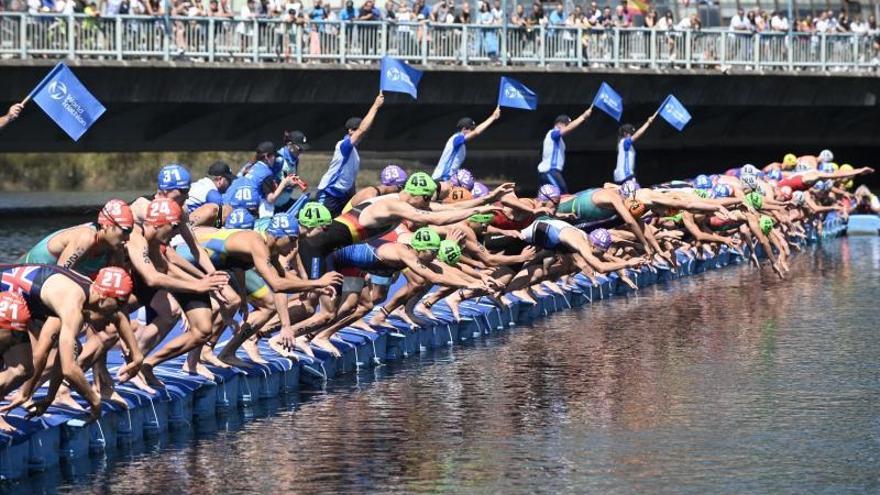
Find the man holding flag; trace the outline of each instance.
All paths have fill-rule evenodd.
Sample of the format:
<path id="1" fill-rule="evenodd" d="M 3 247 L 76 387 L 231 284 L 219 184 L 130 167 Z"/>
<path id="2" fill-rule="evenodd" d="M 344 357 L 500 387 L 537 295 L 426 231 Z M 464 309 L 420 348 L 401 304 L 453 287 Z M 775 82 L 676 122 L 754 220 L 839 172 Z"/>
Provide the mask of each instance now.
<path id="1" fill-rule="evenodd" d="M 370 109 L 363 118 L 353 117 L 346 121 L 346 134 L 341 140 L 337 142 L 327 171 L 319 182 L 317 200 L 329 209 L 333 216 L 339 215 L 345 205 L 355 193 L 355 184 L 359 169 L 360 161 L 357 146 L 371 127 L 379 109 L 384 104 L 384 95 L 380 92 Z"/>
<path id="2" fill-rule="evenodd" d="M 636 156 L 636 152 L 634 144 L 647 130 L 657 116 L 657 111 L 646 120 L 646 121 L 637 131 L 632 124 L 624 124 L 619 129 L 617 149 L 617 160 L 613 175 L 614 182 L 618 184 L 622 184 L 627 181 L 635 178 Z"/>
<path id="3" fill-rule="evenodd" d="M 501 113 L 500 107 L 496 106 L 495 110 L 488 118 L 478 125 L 469 117 L 464 117 L 459 120 L 457 126 L 457 132 L 450 137 L 447 141 L 443 151 L 432 175 L 432 178 L 437 181 L 447 181 L 453 173 L 459 169 L 464 161 L 466 153 L 465 143 L 473 139 L 481 134 L 493 123 L 500 118 Z"/>
<path id="4" fill-rule="evenodd" d="M 563 176 L 563 172 L 565 161 L 565 144 L 562 137 L 575 129 L 588 119 L 592 112 L 592 105 L 573 121 L 568 115 L 561 115 L 556 118 L 552 129 L 548 131 L 543 142 L 542 159 L 538 166 L 539 185 L 549 184 L 558 187 L 562 194 L 568 194 L 567 186 Z"/>

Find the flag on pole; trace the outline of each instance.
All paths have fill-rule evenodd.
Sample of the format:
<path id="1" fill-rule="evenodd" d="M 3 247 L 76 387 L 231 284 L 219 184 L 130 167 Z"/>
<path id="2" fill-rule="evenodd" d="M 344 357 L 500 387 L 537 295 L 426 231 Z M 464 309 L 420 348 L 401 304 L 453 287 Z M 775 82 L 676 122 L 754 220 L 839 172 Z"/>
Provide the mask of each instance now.
<path id="1" fill-rule="evenodd" d="M 659 110 L 659 115 L 671 125 L 681 132 L 683 129 L 691 119 L 691 116 L 687 110 L 671 93 L 664 101 Z"/>
<path id="2" fill-rule="evenodd" d="M 536 93 L 521 83 L 511 78 L 502 76 L 500 82 L 498 101 L 498 105 L 501 106 L 529 110 L 534 110 L 537 108 L 538 98 Z"/>
<path id="3" fill-rule="evenodd" d="M 59 63 L 52 70 L 34 89 L 26 99 L 33 99 L 47 115 L 76 142 L 107 109 L 88 91 L 64 63 Z"/>
<path id="4" fill-rule="evenodd" d="M 380 87 L 381 91 L 399 92 L 408 94 L 415 99 L 417 98 L 417 87 L 422 76 L 422 72 L 411 67 L 403 61 L 386 56 L 381 59 L 380 70 Z"/>
<path id="5" fill-rule="evenodd" d="M 622 98 L 611 86 L 603 81 L 593 101 L 593 106 L 600 109 L 619 122 L 622 116 L 623 108 L 623 102 Z"/>

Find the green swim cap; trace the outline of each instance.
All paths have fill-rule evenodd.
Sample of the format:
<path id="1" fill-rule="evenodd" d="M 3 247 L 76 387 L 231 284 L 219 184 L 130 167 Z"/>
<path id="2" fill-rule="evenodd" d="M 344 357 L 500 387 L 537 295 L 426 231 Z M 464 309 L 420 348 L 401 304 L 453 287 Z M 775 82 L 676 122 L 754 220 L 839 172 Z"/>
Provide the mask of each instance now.
<path id="1" fill-rule="evenodd" d="M 440 242 L 438 257 L 441 261 L 450 266 L 456 266 L 462 255 L 462 249 L 458 244 L 450 240 L 444 240 Z"/>
<path id="2" fill-rule="evenodd" d="M 664 221 L 665 220 L 671 221 L 677 224 L 680 224 L 683 220 L 683 213 L 680 212 L 676 214 L 671 216 L 663 217 Z"/>
<path id="3" fill-rule="evenodd" d="M 693 193 L 704 199 L 709 197 L 708 193 L 706 190 L 702 189 L 695 189 Z"/>
<path id="4" fill-rule="evenodd" d="M 480 214 L 474 214 L 469 217 L 468 220 L 475 223 L 479 224 L 483 224 L 487 225 L 491 223 L 494 218 L 494 215 L 490 213 L 484 213 Z"/>
<path id="5" fill-rule="evenodd" d="M 762 215 L 759 220 L 759 225 L 762 231 L 765 235 L 769 233 L 774 226 L 774 222 L 772 218 L 766 215 Z"/>
<path id="6" fill-rule="evenodd" d="M 433 196 L 437 188 L 436 182 L 427 174 L 423 172 L 416 172 L 410 176 L 405 184 L 403 191 L 415 196 Z"/>
<path id="7" fill-rule="evenodd" d="M 307 202 L 298 213 L 298 220 L 300 225 L 307 228 L 314 228 L 329 225 L 332 221 L 332 216 L 327 207 L 320 203 L 316 202 Z"/>
<path id="8" fill-rule="evenodd" d="M 752 192 L 745 195 L 744 202 L 750 205 L 757 210 L 762 208 L 763 202 L 763 198 L 760 193 Z"/>
<path id="9" fill-rule="evenodd" d="M 440 247 L 441 241 L 439 234 L 431 227 L 422 227 L 414 232 L 411 243 L 412 248 L 418 251 L 427 250 L 437 251 Z"/>

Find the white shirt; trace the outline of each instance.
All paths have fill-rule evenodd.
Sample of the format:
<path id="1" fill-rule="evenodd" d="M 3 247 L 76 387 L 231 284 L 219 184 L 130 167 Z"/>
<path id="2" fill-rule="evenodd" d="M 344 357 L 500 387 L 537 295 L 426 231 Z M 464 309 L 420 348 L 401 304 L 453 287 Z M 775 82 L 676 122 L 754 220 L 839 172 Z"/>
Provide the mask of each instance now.
<path id="1" fill-rule="evenodd" d="M 614 181 L 619 183 L 635 175 L 635 171 L 636 151 L 631 138 L 627 137 L 619 140 L 618 145 L 618 150 L 617 163 L 614 172 Z"/>
<path id="2" fill-rule="evenodd" d="M 206 203 L 208 194 L 213 191 L 219 192 L 213 180 L 209 177 L 205 177 L 191 184 L 189 193 L 184 205 L 189 213 Z"/>
<path id="3" fill-rule="evenodd" d="M 542 160 L 538 166 L 538 173 L 546 173 L 552 170 L 563 171 L 565 159 L 565 144 L 560 129 L 552 128 L 545 136 L 542 148 Z"/>
<path id="4" fill-rule="evenodd" d="M 743 31 L 744 30 L 751 30 L 751 24 L 745 16 L 741 17 L 739 15 L 735 15 L 731 18 L 730 25 L 730 29 Z"/>
<path id="5" fill-rule="evenodd" d="M 443 151 L 432 175 L 435 180 L 447 180 L 455 172 L 460 168 L 466 157 L 465 135 L 461 132 L 457 132 L 450 137 L 447 141 Z"/>
<path id="6" fill-rule="evenodd" d="M 350 141 L 350 136 L 347 135 L 337 143 L 327 171 L 322 178 L 317 189 L 327 191 L 330 195 L 342 197 L 354 187 L 359 169 L 360 161 L 359 155 L 356 146 Z"/>

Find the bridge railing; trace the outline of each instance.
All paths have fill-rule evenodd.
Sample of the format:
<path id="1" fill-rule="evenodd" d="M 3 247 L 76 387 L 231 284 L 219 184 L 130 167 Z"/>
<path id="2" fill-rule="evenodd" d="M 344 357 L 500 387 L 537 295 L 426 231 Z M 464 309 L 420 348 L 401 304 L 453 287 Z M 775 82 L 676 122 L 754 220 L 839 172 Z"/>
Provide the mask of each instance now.
<path id="1" fill-rule="evenodd" d="M 1 12 L 0 17 L 0 59 L 60 58 L 118 60 L 164 60 L 329 63 L 370 63 L 387 54 L 421 64 L 544 66 L 687 69 L 691 68 L 802 71 L 841 71 L 876 72 L 880 66 L 880 46 L 872 35 L 793 33 L 737 33 L 726 30 L 663 30 L 640 28 L 595 29 L 579 27 L 540 26 L 528 29 L 509 26 L 415 22 L 352 22 L 332 21 L 296 23 L 277 19 L 210 18 L 159 16 L 129 16 L 95 17 L 84 15 L 29 14 Z"/>

